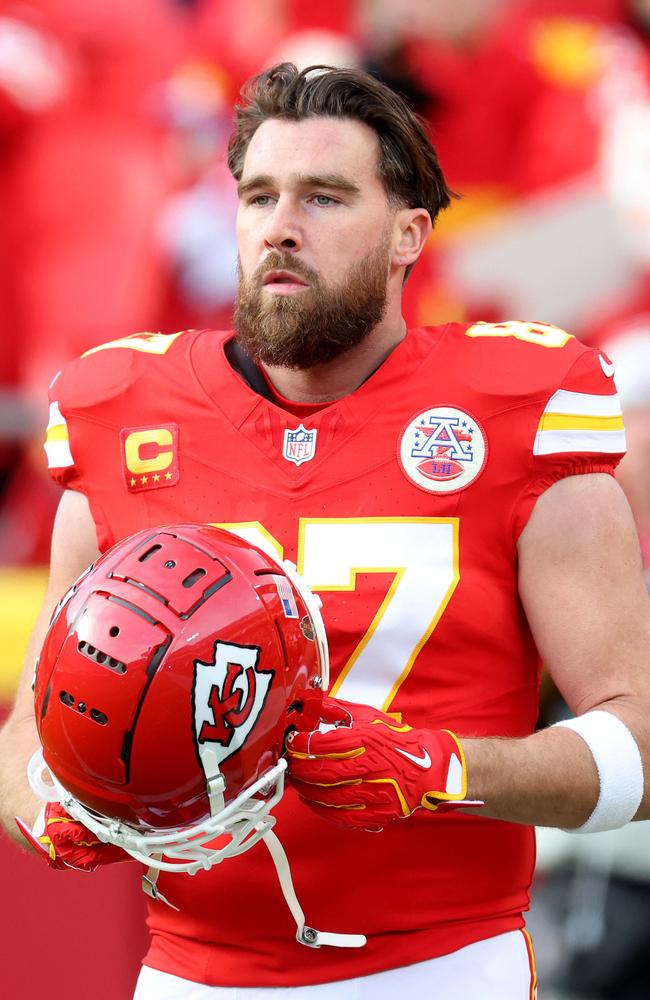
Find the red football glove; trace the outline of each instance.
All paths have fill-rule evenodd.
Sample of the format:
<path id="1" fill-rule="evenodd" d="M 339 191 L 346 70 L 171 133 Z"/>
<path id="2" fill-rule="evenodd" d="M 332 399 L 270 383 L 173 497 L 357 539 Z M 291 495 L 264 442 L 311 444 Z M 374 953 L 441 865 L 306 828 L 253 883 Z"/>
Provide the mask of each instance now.
<path id="1" fill-rule="evenodd" d="M 395 819 L 408 817 L 419 808 L 440 812 L 484 804 L 466 800 L 467 777 L 464 754 L 456 736 L 447 730 L 414 729 L 373 708 L 325 697 L 320 727 L 310 732 L 292 732 L 287 739 L 287 756 L 290 774 L 300 795 L 317 813 L 344 826 L 377 831 Z"/>
<path id="2" fill-rule="evenodd" d="M 134 860 L 121 849 L 111 844 L 104 844 L 82 824 L 71 817 L 58 802 L 48 802 L 37 820 L 34 830 L 30 830 L 22 820 L 16 817 L 16 824 L 25 838 L 50 867 L 60 870 L 68 868 L 91 872 L 100 866 Z"/>

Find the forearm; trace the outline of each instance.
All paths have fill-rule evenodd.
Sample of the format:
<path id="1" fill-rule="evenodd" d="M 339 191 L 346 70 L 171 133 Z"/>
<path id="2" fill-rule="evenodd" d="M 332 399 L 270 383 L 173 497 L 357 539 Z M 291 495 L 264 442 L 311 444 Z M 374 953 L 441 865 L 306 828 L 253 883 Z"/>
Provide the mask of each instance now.
<path id="1" fill-rule="evenodd" d="M 525 824 L 573 829 L 582 825 L 592 813 L 599 796 L 599 777 L 593 757 L 582 738 L 568 729 L 552 727 L 536 733 L 524 739 L 461 739 L 468 770 L 468 799 L 482 799 L 486 803 L 481 813 L 490 817 Z"/>
<path id="2" fill-rule="evenodd" d="M 33 824 L 43 804 L 31 791 L 27 777 L 27 765 L 40 744 L 33 713 L 34 707 L 32 688 L 34 669 L 56 604 L 72 583 L 97 555 L 95 529 L 86 499 L 82 494 L 67 490 L 63 495 L 56 515 L 52 543 L 52 556 L 48 586 L 26 653 L 23 671 L 17 688 L 14 709 L 0 732 L 0 825 L 24 847 L 25 842 L 15 826 L 14 817 L 19 815 L 29 827 Z"/>
<path id="3" fill-rule="evenodd" d="M 32 755 L 39 745 L 35 724 L 32 719 L 23 719 L 11 718 L 0 732 L 0 787 L 2 791 L 0 798 L 0 822 L 8 835 L 23 847 L 27 846 L 14 821 L 14 817 L 19 816 L 31 827 L 43 803 L 32 793 L 27 780 L 27 765 Z"/>

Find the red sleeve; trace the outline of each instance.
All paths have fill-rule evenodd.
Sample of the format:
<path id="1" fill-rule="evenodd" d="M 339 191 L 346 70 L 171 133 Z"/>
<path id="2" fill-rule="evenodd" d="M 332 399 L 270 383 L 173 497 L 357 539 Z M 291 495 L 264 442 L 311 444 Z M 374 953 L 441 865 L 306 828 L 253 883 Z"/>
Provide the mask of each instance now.
<path id="1" fill-rule="evenodd" d="M 44 446 L 48 464 L 48 471 L 56 483 L 65 489 L 71 489 L 83 492 L 80 475 L 71 452 L 68 427 L 66 419 L 61 410 L 57 396 L 56 388 L 59 377 L 58 375 L 50 387 L 50 398 L 49 417 Z"/>
<path id="2" fill-rule="evenodd" d="M 538 497 L 558 480 L 571 476 L 592 473 L 613 474 L 626 449 L 624 427 L 620 403 L 613 377 L 613 366 L 602 352 L 593 350 L 581 354 L 562 380 L 560 386 L 545 401 L 540 411 L 531 453 L 531 476 L 519 496 L 514 511 L 514 534 L 517 539 L 526 524 Z"/>

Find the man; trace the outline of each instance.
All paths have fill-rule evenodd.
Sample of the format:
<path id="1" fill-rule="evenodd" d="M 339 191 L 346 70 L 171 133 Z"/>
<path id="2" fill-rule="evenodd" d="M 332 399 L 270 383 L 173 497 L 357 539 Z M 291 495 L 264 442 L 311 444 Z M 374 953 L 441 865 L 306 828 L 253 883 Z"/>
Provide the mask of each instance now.
<path id="1" fill-rule="evenodd" d="M 289 755 L 295 786 L 278 807 L 278 830 L 291 860 L 296 888 L 315 925 L 368 936 L 366 948 L 309 950 L 296 943 L 267 856 L 257 848 L 200 877 L 161 876 L 159 887 L 180 909 L 150 904 L 152 944 L 136 997 L 265 997 L 264 987 L 285 987 L 277 996 L 367 997 L 393 997 L 403 988 L 423 996 L 471 997 L 517 1000 L 534 996 L 534 972 L 523 917 L 534 860 L 533 823 L 594 830 L 650 816 L 650 798 L 642 780 L 650 749 L 649 619 L 632 518 L 611 473 L 625 446 L 610 362 L 552 326 L 519 323 L 405 330 L 400 311 L 402 285 L 450 196 L 428 138 L 400 99 L 370 77 L 350 70 L 303 70 L 281 64 L 252 82 L 239 109 L 228 162 L 239 184 L 238 233 L 241 279 L 234 336 L 210 331 L 141 335 L 93 351 L 66 369 L 53 384 L 48 450 L 54 475 L 66 488 L 54 527 L 51 581 L 13 716 L 3 732 L 4 819 L 37 814 L 20 778 L 36 743 L 30 692 L 31 668 L 53 603 L 98 551 L 139 528 L 186 519 L 218 523 L 291 558 L 323 599 L 334 681 L 322 728 L 293 738 Z M 565 727 L 534 733 L 540 655 L 576 716 L 577 733 Z M 485 803 L 480 809 L 443 813 L 436 769 L 444 729 L 459 737 L 457 795 Z"/>

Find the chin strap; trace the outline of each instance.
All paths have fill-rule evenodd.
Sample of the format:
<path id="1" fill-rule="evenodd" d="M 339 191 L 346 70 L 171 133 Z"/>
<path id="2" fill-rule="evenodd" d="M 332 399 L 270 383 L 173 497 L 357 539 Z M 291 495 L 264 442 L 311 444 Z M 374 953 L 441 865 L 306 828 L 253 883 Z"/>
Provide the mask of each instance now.
<path id="1" fill-rule="evenodd" d="M 161 902 L 178 912 L 180 912 L 179 908 L 169 901 L 160 891 L 157 887 L 157 881 L 160 874 L 160 869 L 156 867 L 150 866 L 142 877 L 141 884 L 143 893 L 150 898 L 155 901 Z M 154 859 L 160 860 L 163 855 L 156 855 Z"/>
<path id="2" fill-rule="evenodd" d="M 363 947 L 367 942 L 366 936 L 359 934 L 343 934 L 319 931 L 305 924 L 305 916 L 296 894 L 286 853 L 278 837 L 270 829 L 262 838 L 272 858 L 286 903 L 294 919 L 297 929 L 296 938 L 298 942 L 312 948 L 327 946 L 350 948 Z M 160 874 L 160 868 L 151 865 L 142 878 L 142 890 L 149 898 L 167 905 L 178 912 L 178 907 L 174 906 L 157 888 L 157 880 Z M 159 860 L 163 855 L 157 855 L 154 860 Z"/>
<path id="3" fill-rule="evenodd" d="M 308 927 L 305 923 L 305 915 L 296 895 L 288 859 L 284 848 L 271 829 L 262 838 L 273 861 L 283 895 L 296 923 L 296 940 L 310 948 L 320 948 L 324 945 L 329 945 L 334 948 L 362 948 L 367 942 L 364 934 L 333 934 L 328 931 L 317 931 L 315 927 Z M 145 895 L 159 903 L 164 903 L 178 912 L 178 908 L 165 897 L 156 885 L 161 870 L 152 865 L 142 877 L 142 890 Z M 159 861 L 162 855 L 152 855 L 152 859 Z"/>
<path id="4" fill-rule="evenodd" d="M 297 930 L 296 938 L 298 942 L 312 948 L 319 948 L 324 945 L 337 947 L 350 948 L 363 947 L 366 943 L 366 936 L 359 934 L 344 934 L 319 931 L 305 924 L 305 916 L 296 894 L 291 875 L 287 855 L 279 839 L 271 830 L 264 835 L 263 840 L 273 860 L 284 897 L 296 924 Z"/>
<path id="5" fill-rule="evenodd" d="M 349 948 L 358 948 L 366 945 L 367 939 L 363 934 L 344 934 L 321 931 L 306 925 L 305 916 L 296 894 L 286 853 L 278 837 L 269 828 L 261 837 L 271 855 L 285 900 L 296 924 L 298 942 L 312 948 L 327 946 Z M 41 750 L 32 757 L 29 766 L 29 778 L 32 789 L 47 801 L 61 801 L 66 808 L 64 790 L 45 780 L 46 769 Z M 158 863 L 162 861 L 163 853 L 152 853 L 147 855 L 152 863 L 142 877 L 142 890 L 150 899 L 163 903 L 178 912 L 178 908 L 165 897 L 156 886 L 161 870 Z M 216 775 L 210 791 L 211 799 L 218 801 L 223 795 L 222 778 Z M 146 863 L 142 854 L 124 848 L 138 861 Z M 103 842 L 112 842 L 106 831 L 96 833 Z M 280 773 L 287 765 L 282 759 Z"/>

